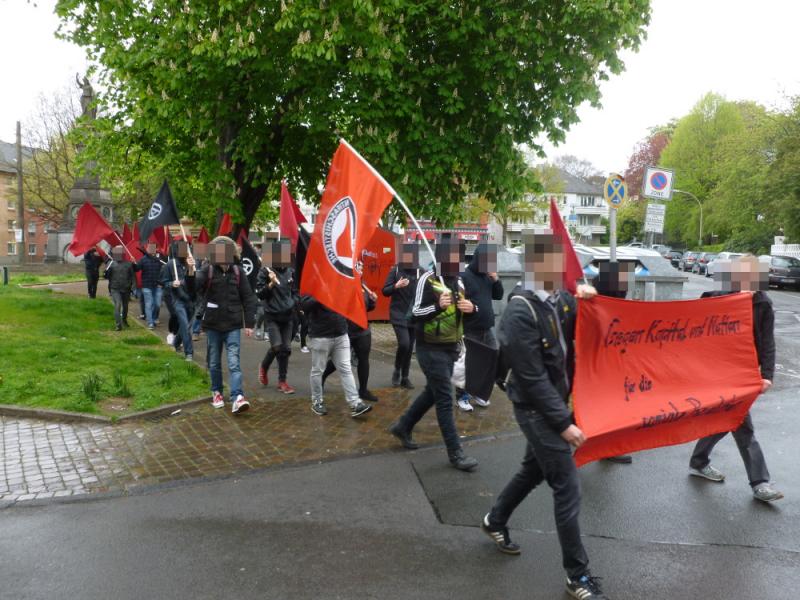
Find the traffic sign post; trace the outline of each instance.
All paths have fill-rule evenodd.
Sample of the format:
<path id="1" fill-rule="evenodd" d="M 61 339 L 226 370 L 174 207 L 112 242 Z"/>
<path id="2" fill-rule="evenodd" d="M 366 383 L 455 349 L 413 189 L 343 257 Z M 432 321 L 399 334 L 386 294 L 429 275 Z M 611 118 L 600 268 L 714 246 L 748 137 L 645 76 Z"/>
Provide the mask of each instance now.
<path id="1" fill-rule="evenodd" d="M 623 176 L 616 173 L 611 173 L 605 182 L 603 188 L 605 201 L 609 204 L 609 225 L 610 235 L 609 258 L 610 262 L 616 262 L 617 231 L 616 216 L 616 210 L 626 201 L 628 194 L 627 185 Z"/>
<path id="2" fill-rule="evenodd" d="M 670 200 L 672 196 L 674 176 L 674 171 L 657 167 L 647 167 L 643 181 L 643 196 L 658 200 Z"/>

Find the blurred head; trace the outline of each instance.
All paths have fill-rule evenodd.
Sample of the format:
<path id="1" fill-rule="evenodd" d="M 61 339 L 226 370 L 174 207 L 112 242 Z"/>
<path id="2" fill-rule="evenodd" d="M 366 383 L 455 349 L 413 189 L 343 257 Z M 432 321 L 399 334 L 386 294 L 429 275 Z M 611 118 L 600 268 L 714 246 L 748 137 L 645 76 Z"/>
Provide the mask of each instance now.
<path id="1" fill-rule="evenodd" d="M 626 261 L 618 262 L 603 261 L 598 264 L 599 272 L 596 286 L 599 293 L 614 292 L 627 292 L 632 286 L 635 261 Z"/>
<path id="2" fill-rule="evenodd" d="M 192 245 L 193 254 L 197 260 L 207 260 L 208 256 L 208 244 L 203 242 L 194 242 Z"/>
<path id="3" fill-rule="evenodd" d="M 418 244 L 410 243 L 404 243 L 401 249 L 398 264 L 401 269 L 412 270 L 417 268 L 419 264 L 419 250 L 420 246 Z"/>
<path id="4" fill-rule="evenodd" d="M 436 246 L 435 253 L 436 259 L 440 267 L 440 273 L 445 276 L 457 276 L 461 269 L 461 263 L 463 262 L 465 251 L 465 247 L 462 241 L 454 239 L 444 239 Z"/>
<path id="5" fill-rule="evenodd" d="M 125 260 L 125 249 L 121 246 L 116 246 L 112 248 L 111 255 L 113 260 L 119 262 Z"/>
<path id="6" fill-rule="evenodd" d="M 208 247 L 208 259 L 212 264 L 220 266 L 225 266 L 233 264 L 237 255 L 237 246 L 233 240 L 224 236 L 220 236 L 211 241 Z"/>
<path id="7" fill-rule="evenodd" d="M 181 240 L 177 240 L 172 242 L 172 246 L 173 256 L 179 258 L 184 258 L 188 257 L 188 245 L 185 241 Z"/>
<path id="8" fill-rule="evenodd" d="M 263 245 L 262 253 L 261 255 L 263 264 L 276 268 L 282 268 L 291 266 L 292 262 L 291 251 L 291 240 L 286 239 L 278 241 L 266 241 Z"/>
<path id="9" fill-rule="evenodd" d="M 497 271 L 497 258 L 498 248 L 497 244 L 491 243 L 481 243 L 476 248 L 470 263 L 471 269 L 479 273 L 493 273 Z"/>
<path id="10" fill-rule="evenodd" d="M 533 231 L 523 232 L 524 260 L 523 286 L 527 289 L 532 290 L 537 289 L 550 292 L 557 290 L 562 287 L 562 277 L 564 270 L 564 253 L 562 245 L 550 229 L 542 229 Z"/>
<path id="11" fill-rule="evenodd" d="M 149 242 L 146 246 L 146 250 L 147 254 L 151 256 L 155 256 L 157 251 L 157 247 L 155 243 L 151 242 Z"/>
<path id="12" fill-rule="evenodd" d="M 715 289 L 728 292 L 749 291 L 768 291 L 768 279 L 769 265 L 752 255 L 746 255 L 732 260 L 716 260 L 714 276 L 715 284 Z"/>

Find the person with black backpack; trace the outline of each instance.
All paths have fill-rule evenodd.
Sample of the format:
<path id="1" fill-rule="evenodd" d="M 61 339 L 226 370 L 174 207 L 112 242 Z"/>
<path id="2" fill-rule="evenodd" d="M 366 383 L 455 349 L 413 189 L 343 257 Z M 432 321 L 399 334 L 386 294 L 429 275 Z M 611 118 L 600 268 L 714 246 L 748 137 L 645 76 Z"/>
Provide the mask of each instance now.
<path id="1" fill-rule="evenodd" d="M 269 345 L 267 352 L 259 367 L 259 382 L 265 386 L 269 383 L 268 370 L 273 361 L 277 358 L 278 368 L 278 381 L 277 390 L 285 394 L 295 394 L 295 389 L 287 383 L 288 368 L 295 317 L 295 310 L 298 299 L 296 282 L 291 264 L 291 241 L 287 239 L 272 243 L 266 243 L 262 251 L 262 266 L 257 276 L 256 295 L 261 301 L 264 312 L 265 324 Z"/>
<path id="2" fill-rule="evenodd" d="M 224 403 L 221 359 L 223 344 L 226 348 L 233 415 L 249 410 L 250 405 L 244 396 L 240 363 L 240 347 L 242 326 L 247 337 L 252 337 L 258 300 L 241 268 L 237 263 L 238 247 L 232 239 L 220 235 L 208 245 L 209 265 L 197 273 L 196 284 L 204 299 L 203 328 L 206 334 L 208 347 L 207 355 L 211 380 L 212 404 L 215 408 L 224 408 Z"/>
<path id="3" fill-rule="evenodd" d="M 436 246 L 436 259 L 440 266 L 440 277 L 431 269 L 418 278 L 412 308 L 417 348 L 417 359 L 426 379 L 425 388 L 409 407 L 390 428 L 389 432 L 399 439 L 405 448 L 414 449 L 419 446 L 412 440 L 412 429 L 435 404 L 438 424 L 445 443 L 450 463 L 459 470 L 470 471 L 477 467 L 479 461 L 464 454 L 456 427 L 453 412 L 453 387 L 451 382 L 454 364 L 458 357 L 463 334 L 463 319 L 465 314 L 473 314 L 476 306 L 469 300 L 464 298 L 464 289 L 459 274 L 465 251 L 463 242 L 447 239 Z"/>
<path id="4" fill-rule="evenodd" d="M 413 301 L 417 281 L 419 277 L 419 245 L 411 243 L 407 243 L 402 246 L 399 262 L 389 273 L 382 289 L 383 296 L 391 298 L 390 305 L 390 319 L 397 341 L 397 347 L 391 384 L 395 387 L 402 387 L 406 389 L 414 389 L 409 377 L 411 361 L 413 355 L 415 339 L 414 325 L 409 319 L 409 311 Z"/>

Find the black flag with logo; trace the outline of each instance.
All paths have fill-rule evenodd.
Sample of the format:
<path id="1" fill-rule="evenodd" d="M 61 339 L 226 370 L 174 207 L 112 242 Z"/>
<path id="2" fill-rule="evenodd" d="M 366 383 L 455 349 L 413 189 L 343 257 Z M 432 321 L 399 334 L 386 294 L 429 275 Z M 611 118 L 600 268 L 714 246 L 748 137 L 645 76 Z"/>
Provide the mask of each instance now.
<path id="1" fill-rule="evenodd" d="M 239 242 L 242 248 L 241 267 L 248 279 L 252 290 L 255 290 L 259 271 L 261 267 L 261 261 L 258 253 L 249 241 L 242 231 L 239 238 Z"/>
<path id="2" fill-rule="evenodd" d="M 180 223 L 179 217 L 176 205 L 166 180 L 165 180 L 160 189 L 148 212 L 142 219 L 139 224 L 139 228 L 140 241 L 144 244 L 146 244 L 154 230 L 161 227 Z"/>

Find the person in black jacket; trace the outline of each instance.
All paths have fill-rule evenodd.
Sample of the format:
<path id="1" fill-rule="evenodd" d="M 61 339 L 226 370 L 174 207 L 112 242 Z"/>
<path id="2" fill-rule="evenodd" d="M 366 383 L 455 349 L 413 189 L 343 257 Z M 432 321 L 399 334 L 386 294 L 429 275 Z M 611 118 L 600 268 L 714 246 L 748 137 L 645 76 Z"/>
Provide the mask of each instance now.
<path id="1" fill-rule="evenodd" d="M 464 337 L 496 349 L 497 343 L 494 331 L 495 320 L 493 300 L 502 300 L 504 292 L 503 286 L 497 274 L 497 245 L 482 243 L 477 246 L 467 267 L 461 275 L 464 285 L 466 298 L 475 304 L 475 312 L 464 317 Z M 470 402 L 471 397 L 477 405 L 484 408 L 490 405 L 489 400 L 471 396 L 464 389 L 456 388 L 457 403 L 460 409 L 466 412 L 471 412 L 473 408 Z"/>
<path id="2" fill-rule="evenodd" d="M 96 248 L 90 248 L 84 255 L 83 259 L 87 281 L 88 291 L 88 297 L 92 299 L 96 298 L 97 288 L 100 275 L 99 270 L 102 263 L 102 259 L 98 253 Z"/>
<path id="3" fill-rule="evenodd" d="M 109 280 L 109 291 L 114 304 L 116 330 L 120 331 L 124 327 L 130 327 L 127 320 L 129 300 L 136 284 L 135 273 L 138 268 L 136 264 L 129 262 L 126 258 L 126 252 L 123 246 L 117 246 L 112 249 L 112 259 L 106 266 L 104 277 Z"/>
<path id="4" fill-rule="evenodd" d="M 155 243 L 148 243 L 146 249 L 146 254 L 138 262 L 139 271 L 141 272 L 142 286 L 140 290 L 144 297 L 145 309 L 144 313 L 146 317 L 147 323 L 149 329 L 154 329 L 159 317 L 163 289 L 160 279 L 161 269 L 163 264 L 158 255 Z"/>
<path id="5" fill-rule="evenodd" d="M 753 293 L 753 333 L 762 379 L 762 394 L 772 386 L 775 368 L 774 311 L 771 301 L 766 292 L 768 288 L 768 274 L 767 265 L 762 263 L 754 256 L 743 256 L 734 261 L 717 261 L 714 275 L 721 289 L 711 292 L 704 292 L 700 297 L 711 297 L 744 291 Z M 770 476 L 762 450 L 755 437 L 752 417 L 748 413 L 742 425 L 731 433 L 742 457 L 754 498 L 766 502 L 771 502 L 783 498 L 783 494 L 770 485 Z M 699 439 L 690 458 L 690 474 L 716 482 L 724 482 L 725 476 L 710 464 L 710 455 L 715 445 L 728 434 L 724 432 Z"/>
<path id="6" fill-rule="evenodd" d="M 413 296 L 419 276 L 419 245 L 409 243 L 403 244 L 399 262 L 390 272 L 382 289 L 382 294 L 386 297 L 391 297 L 390 308 L 390 320 L 397 339 L 397 347 L 394 370 L 392 377 L 392 386 L 410 389 L 414 387 L 409 378 L 410 365 L 413 354 L 415 340 L 413 323 L 409 319 L 409 310 L 413 300 Z"/>
<path id="7" fill-rule="evenodd" d="M 187 361 L 193 360 L 193 342 L 191 332 L 191 322 L 194 315 L 195 281 L 195 263 L 193 258 L 189 256 L 188 246 L 186 242 L 180 240 L 172 242 L 170 251 L 171 257 L 160 274 L 162 287 L 169 287 L 171 299 L 171 311 L 178 321 L 178 332 L 174 339 L 173 346 L 177 353 L 182 346 Z"/>
<path id="8" fill-rule="evenodd" d="M 512 513 L 534 488 L 544 481 L 552 488 L 554 502 L 555 521 L 562 553 L 562 562 L 567 574 L 567 590 L 575 599 L 594 600 L 605 598 L 595 577 L 589 571 L 588 558 L 581 539 L 579 521 L 581 495 L 577 469 L 571 452 L 585 441 L 584 433 L 574 424 L 568 403 L 574 368 L 574 341 L 576 301 L 568 292 L 560 291 L 564 268 L 564 251 L 550 230 L 525 235 L 524 273 L 522 282 L 512 293 L 497 331 L 503 358 L 510 370 L 507 380 L 507 393 L 514 406 L 514 414 L 527 443 L 522 466 L 503 490 L 481 523 L 481 528 L 504 554 L 520 554 L 520 547 L 510 540 L 507 524 Z M 590 298 L 597 294 L 591 286 L 578 286 L 578 298 Z"/>
<path id="9" fill-rule="evenodd" d="M 255 320 L 257 300 L 241 267 L 236 263 L 238 248 L 233 240 L 223 235 L 213 239 L 208 246 L 209 264 L 196 274 L 196 286 L 204 300 L 203 327 L 206 334 L 208 363 L 211 380 L 212 404 L 216 409 L 224 407 L 222 368 L 222 346 L 226 347 L 232 408 L 232 413 L 237 414 L 248 410 L 250 405 L 244 396 L 240 363 L 240 347 L 242 326 L 247 337 L 252 337 Z"/>
<path id="10" fill-rule="evenodd" d="M 380 400 L 368 388 L 368 384 L 370 369 L 369 358 L 371 350 L 372 333 L 369 324 L 365 329 L 348 319 L 348 332 L 352 353 L 356 363 L 358 380 L 358 390 L 359 396 L 363 401 L 376 402 Z M 363 295 L 367 312 L 374 311 L 378 295 L 364 287 Z M 322 376 L 323 388 L 327 377 L 337 369 L 333 361 L 329 360 Z"/>
<path id="11" fill-rule="evenodd" d="M 413 449 L 419 446 L 412 440 L 413 428 L 435 404 L 438 424 L 445 444 L 450 464 L 461 471 L 471 471 L 478 465 L 478 461 L 464 453 L 455 424 L 453 412 L 453 387 L 451 382 L 454 364 L 459 354 L 459 345 L 463 337 L 463 321 L 465 316 L 475 312 L 475 305 L 464 297 L 463 283 L 458 275 L 464 255 L 464 244 L 455 240 L 446 239 L 436 246 L 436 257 L 441 275 L 437 276 L 434 271 L 427 271 L 417 282 L 412 310 L 414 320 L 418 362 L 426 378 L 425 388 L 408 408 L 389 429 L 390 433 L 399 439 L 405 448 Z"/>
<path id="12" fill-rule="evenodd" d="M 291 241 L 287 239 L 279 242 L 265 244 L 262 254 L 262 266 L 257 276 L 256 295 L 261 301 L 265 319 L 265 326 L 270 346 L 259 368 L 259 380 L 262 385 L 268 385 L 268 369 L 277 356 L 278 368 L 278 391 L 288 394 L 295 394 L 295 389 L 287 383 L 288 365 L 291 352 L 291 345 L 297 299 L 296 283 L 291 265 Z"/>
<path id="13" fill-rule="evenodd" d="M 329 309 L 310 295 L 300 297 L 300 306 L 309 319 L 309 346 L 312 357 L 310 379 L 312 401 L 311 408 L 314 413 L 320 416 L 328 414 L 323 395 L 322 376 L 330 359 L 338 371 L 347 402 L 350 407 L 352 417 L 357 417 L 371 410 L 371 406 L 360 400 L 352 372 L 347 322 L 345 317 Z"/>

